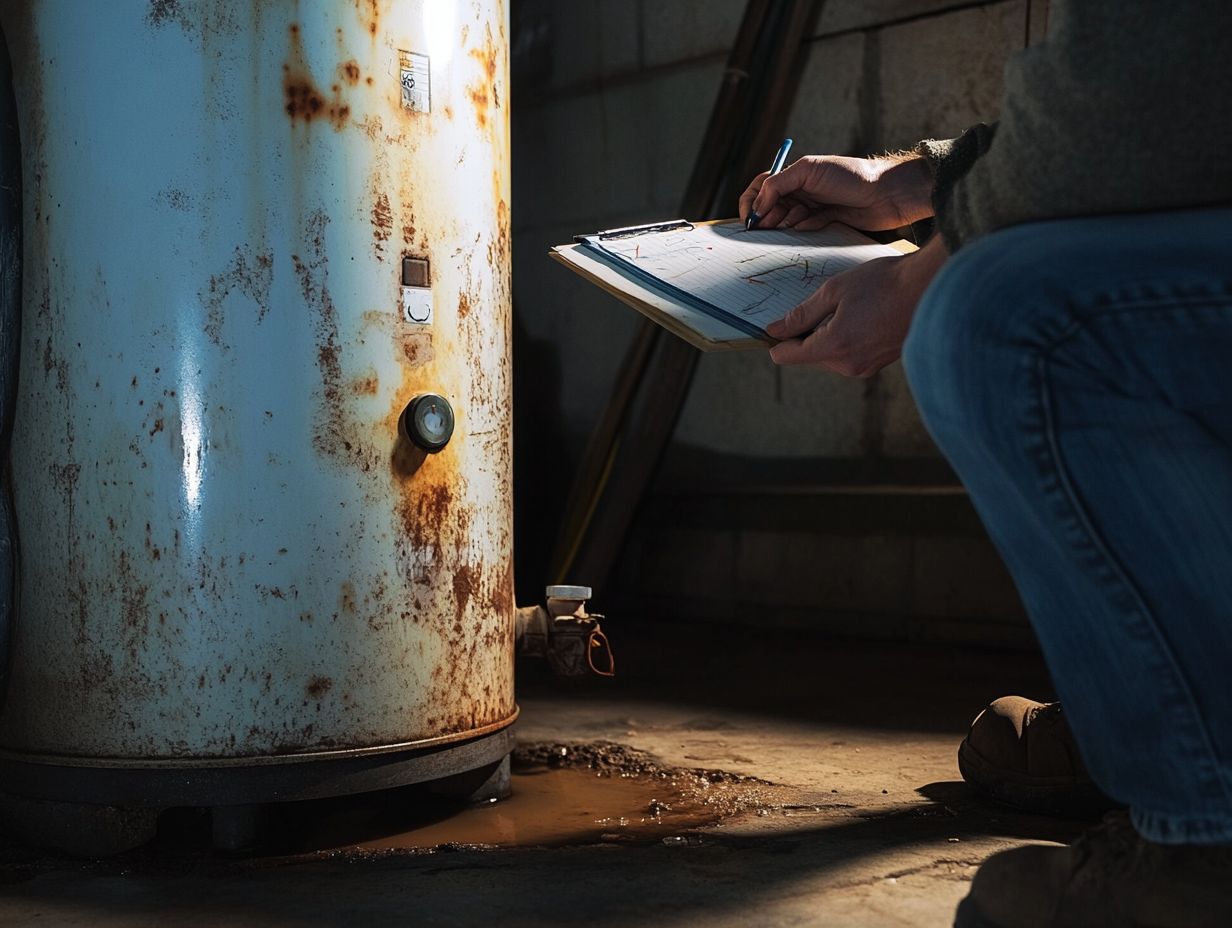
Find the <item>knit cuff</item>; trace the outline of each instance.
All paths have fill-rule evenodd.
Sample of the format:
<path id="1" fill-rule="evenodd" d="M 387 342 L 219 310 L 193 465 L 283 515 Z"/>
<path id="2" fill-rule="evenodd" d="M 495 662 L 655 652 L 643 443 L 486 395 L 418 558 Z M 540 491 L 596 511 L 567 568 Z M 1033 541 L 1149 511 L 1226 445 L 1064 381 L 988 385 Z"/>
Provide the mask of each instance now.
<path id="1" fill-rule="evenodd" d="M 925 159 L 933 178 L 932 202 L 938 226 L 950 252 L 957 250 L 965 237 L 963 231 L 950 215 L 949 203 L 954 186 L 989 148 L 997 126 L 980 123 L 968 128 L 956 139 L 942 140 L 928 139 L 918 142 L 913 149 Z"/>

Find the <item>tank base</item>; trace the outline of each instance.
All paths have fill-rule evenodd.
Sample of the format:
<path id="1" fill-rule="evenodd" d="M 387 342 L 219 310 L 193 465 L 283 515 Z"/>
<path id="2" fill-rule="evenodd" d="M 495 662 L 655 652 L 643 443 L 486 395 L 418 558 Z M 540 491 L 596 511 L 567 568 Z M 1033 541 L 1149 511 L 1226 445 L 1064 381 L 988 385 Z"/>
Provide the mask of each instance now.
<path id="1" fill-rule="evenodd" d="M 29 799 L 102 806 L 153 808 L 240 806 L 341 796 L 445 779 L 498 765 L 515 747 L 512 719 L 508 725 L 476 737 L 444 744 L 380 752 L 372 749 L 247 760 L 153 763 L 145 765 L 99 762 L 26 756 L 0 750 L 0 781 L 4 792 Z"/>
<path id="2" fill-rule="evenodd" d="M 421 749 L 302 760 L 267 763 L 163 767 L 71 766 L 15 759 L 11 754 L 0 756 L 0 821 L 13 836 L 28 844 L 83 857 L 106 857 L 139 847 L 154 838 L 162 809 L 187 806 L 211 808 L 212 844 L 219 851 L 236 852 L 251 846 L 259 834 L 266 804 L 333 797 L 427 783 L 431 792 L 444 798 L 484 803 L 510 796 L 510 754 L 514 746 L 513 725 L 468 741 Z"/>
<path id="3" fill-rule="evenodd" d="M 459 800 L 471 804 L 480 805 L 509 798 L 512 794 L 511 757 L 506 755 L 503 759 L 493 764 L 429 783 L 429 789 L 434 795 L 453 800 Z"/>

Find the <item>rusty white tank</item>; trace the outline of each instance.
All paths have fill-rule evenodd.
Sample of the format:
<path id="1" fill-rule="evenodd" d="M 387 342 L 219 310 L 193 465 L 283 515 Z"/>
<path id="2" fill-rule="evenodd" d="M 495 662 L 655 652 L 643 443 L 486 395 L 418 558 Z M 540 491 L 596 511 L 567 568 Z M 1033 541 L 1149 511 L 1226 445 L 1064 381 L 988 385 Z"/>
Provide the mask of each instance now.
<path id="1" fill-rule="evenodd" d="M 1 0 L 0 19 L 11 53 L 21 133 L 25 284 L 11 478 L 18 539 L 20 592 L 0 716 L 0 759 L 9 789 L 46 798 L 109 802 L 132 794 L 127 772 L 170 802 L 220 801 L 195 794 L 184 770 L 241 772 L 250 768 L 424 752 L 495 736 L 514 722 L 513 647 L 507 14 L 503 0 L 108 0 Z M 496 750 L 448 758 L 401 781 L 458 772 L 508 750 L 507 738 Z M 284 788 L 236 788 L 237 802 L 288 797 Z M 79 791 L 90 771 L 105 769 L 114 785 Z M 56 785 L 61 774 L 78 774 L 73 797 Z"/>

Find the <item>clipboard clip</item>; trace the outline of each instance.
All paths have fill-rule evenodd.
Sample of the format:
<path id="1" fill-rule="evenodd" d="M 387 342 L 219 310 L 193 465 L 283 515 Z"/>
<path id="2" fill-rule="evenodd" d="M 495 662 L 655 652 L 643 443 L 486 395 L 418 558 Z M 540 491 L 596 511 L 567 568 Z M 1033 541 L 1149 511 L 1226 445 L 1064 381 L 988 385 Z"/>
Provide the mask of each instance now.
<path id="1" fill-rule="evenodd" d="M 678 231 L 691 231 L 695 228 L 692 223 L 684 220 L 674 220 L 676 221 L 663 222 L 617 228 L 598 232 L 597 237 L 602 241 L 614 240 L 661 232 Z"/>

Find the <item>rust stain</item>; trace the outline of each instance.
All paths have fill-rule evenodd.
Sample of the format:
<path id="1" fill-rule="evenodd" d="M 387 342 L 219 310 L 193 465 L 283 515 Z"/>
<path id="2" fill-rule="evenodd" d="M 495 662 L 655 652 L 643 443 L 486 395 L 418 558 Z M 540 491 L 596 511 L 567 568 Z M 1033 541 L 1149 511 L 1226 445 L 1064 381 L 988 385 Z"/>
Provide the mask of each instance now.
<path id="1" fill-rule="evenodd" d="M 357 603 L 356 590 L 354 584 L 350 581 L 343 581 L 340 588 L 339 603 L 340 611 L 344 614 L 354 614 L 357 610 Z"/>
<path id="2" fill-rule="evenodd" d="M 470 313 L 472 306 L 472 299 L 470 295 L 465 292 L 460 292 L 458 302 L 458 315 L 459 319 L 465 319 Z"/>
<path id="3" fill-rule="evenodd" d="M 372 210 L 371 219 L 373 227 L 373 235 L 376 245 L 376 253 L 379 260 L 384 260 L 385 243 L 389 241 L 393 233 L 394 221 L 392 209 L 388 194 L 383 191 L 376 191 L 375 201 Z"/>
<path id="4" fill-rule="evenodd" d="M 374 374 L 353 380 L 350 385 L 351 391 L 358 395 L 372 396 L 377 394 L 379 386 L 379 378 Z"/>
<path id="5" fill-rule="evenodd" d="M 155 26 L 161 26 L 171 21 L 180 21 L 183 15 L 180 4 L 180 0 L 151 0 L 150 9 L 146 18 L 149 24 Z"/>
<path id="6" fill-rule="evenodd" d="M 325 99 L 312 82 L 303 77 L 295 78 L 290 76 L 288 69 L 284 84 L 286 100 L 285 109 L 292 121 L 301 118 L 307 123 L 319 115 L 326 105 Z"/>
<path id="7" fill-rule="evenodd" d="M 330 691 L 333 687 L 333 680 L 325 676 L 313 676 L 309 681 L 305 689 L 308 696 L 314 699 L 320 699 Z"/>
<path id="8" fill-rule="evenodd" d="M 470 56 L 480 64 L 484 76 L 478 85 L 467 86 L 467 94 L 472 104 L 478 126 L 482 129 L 487 129 L 490 109 L 500 110 L 500 102 L 497 81 L 500 57 L 500 51 L 493 38 L 490 25 L 486 25 L 483 45 L 470 51 Z"/>
<path id="9" fill-rule="evenodd" d="M 430 335 L 424 334 L 406 334 L 401 339 L 401 347 L 404 358 L 409 366 L 416 367 L 431 363 L 435 358 L 435 349 Z"/>
<path id="10" fill-rule="evenodd" d="M 224 303 L 233 292 L 239 292 L 256 305 L 258 323 L 263 321 L 270 308 L 270 294 L 273 278 L 273 258 L 271 252 L 262 252 L 254 255 L 246 250 L 247 246 L 236 246 L 231 264 L 223 271 L 211 277 L 207 286 L 198 296 L 205 310 L 206 320 L 203 331 L 217 347 L 231 347 L 223 342 L 223 330 L 225 322 Z"/>
<path id="11" fill-rule="evenodd" d="M 467 94 L 471 101 L 475 113 L 476 121 L 480 128 L 486 128 L 488 119 L 488 111 L 490 104 L 487 86 L 467 87 Z"/>
<path id="12" fill-rule="evenodd" d="M 467 607 L 472 597 L 477 591 L 480 584 L 481 569 L 464 564 L 455 569 L 452 580 L 452 584 L 454 596 L 456 620 L 459 624 L 463 621 Z"/>
<path id="13" fill-rule="evenodd" d="M 490 25 L 485 27 L 485 38 L 483 46 L 470 52 L 471 56 L 482 65 L 489 83 L 494 84 L 497 78 L 499 55 L 498 49 L 493 40 Z"/>
<path id="14" fill-rule="evenodd" d="M 494 616 L 503 617 L 508 621 L 512 616 L 515 601 L 514 586 L 513 563 L 511 559 L 507 564 L 506 569 L 498 576 L 496 582 L 491 586 L 490 596 L 487 607 Z M 512 624 L 507 624 L 506 633 L 512 632 Z M 502 628 L 499 624 L 493 628 Z"/>
<path id="15" fill-rule="evenodd" d="M 322 412 L 314 421 L 313 447 L 318 453 L 327 457 L 338 457 L 363 472 L 371 470 L 379 456 L 363 433 L 351 419 L 344 387 L 338 314 L 329 286 L 329 267 L 324 234 L 331 218 L 323 211 L 316 211 L 307 218 L 304 234 L 309 251 L 305 256 L 291 255 L 305 303 L 314 311 L 318 368 L 321 379 Z"/>
<path id="16" fill-rule="evenodd" d="M 350 122 L 351 106 L 342 99 L 340 85 L 332 85 L 333 99 L 329 101 L 313 80 L 306 63 L 300 27 L 292 23 L 289 27 L 290 49 L 288 60 L 283 66 L 284 109 L 294 125 L 301 121 L 307 126 L 320 117 L 326 117 L 336 131 L 342 131 Z"/>
<path id="17" fill-rule="evenodd" d="M 495 234 L 488 246 L 489 266 L 501 273 L 508 268 L 510 260 L 510 219 L 508 205 L 500 195 L 502 184 L 499 172 L 494 172 L 493 179 L 493 189 L 497 202 L 496 218 L 497 220 Z"/>
<path id="18" fill-rule="evenodd" d="M 380 7 L 380 0 L 354 0 L 357 13 L 361 22 L 370 34 L 375 37 L 378 32 L 381 14 Z"/>
<path id="19" fill-rule="evenodd" d="M 351 86 L 357 85 L 361 76 L 361 71 L 358 62 L 352 58 L 340 65 L 339 71 L 344 80 Z"/>

